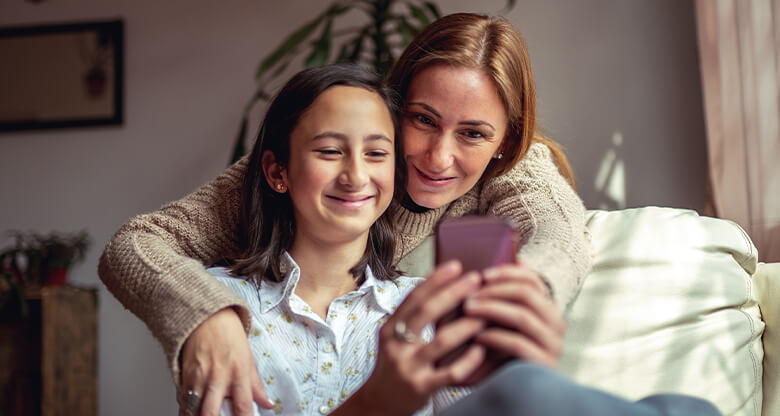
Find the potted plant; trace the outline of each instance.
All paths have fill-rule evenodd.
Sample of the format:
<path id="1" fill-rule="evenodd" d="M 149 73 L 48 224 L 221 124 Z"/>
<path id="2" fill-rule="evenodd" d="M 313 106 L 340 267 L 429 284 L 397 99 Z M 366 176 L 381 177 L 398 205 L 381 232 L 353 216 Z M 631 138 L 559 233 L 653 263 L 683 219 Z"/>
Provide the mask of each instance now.
<path id="1" fill-rule="evenodd" d="M 67 271 L 73 264 L 83 261 L 91 240 L 85 230 L 77 233 L 67 234 L 53 232 L 48 234 L 12 232 L 11 234 L 15 241 L 14 245 L 0 253 L 0 270 L 16 279 L 25 285 L 55 285 L 67 283 Z"/>

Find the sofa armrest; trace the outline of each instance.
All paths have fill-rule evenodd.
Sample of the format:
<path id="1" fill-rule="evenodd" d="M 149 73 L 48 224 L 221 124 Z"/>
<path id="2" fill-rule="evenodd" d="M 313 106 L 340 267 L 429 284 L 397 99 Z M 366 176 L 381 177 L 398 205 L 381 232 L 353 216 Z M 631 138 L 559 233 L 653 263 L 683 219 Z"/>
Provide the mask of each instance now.
<path id="1" fill-rule="evenodd" d="M 780 263 L 759 263 L 757 270 L 753 276 L 753 280 L 757 293 L 763 319 L 766 325 L 763 337 L 763 344 L 765 353 L 763 363 L 764 368 L 763 387 L 764 391 L 763 416 L 780 416 Z"/>

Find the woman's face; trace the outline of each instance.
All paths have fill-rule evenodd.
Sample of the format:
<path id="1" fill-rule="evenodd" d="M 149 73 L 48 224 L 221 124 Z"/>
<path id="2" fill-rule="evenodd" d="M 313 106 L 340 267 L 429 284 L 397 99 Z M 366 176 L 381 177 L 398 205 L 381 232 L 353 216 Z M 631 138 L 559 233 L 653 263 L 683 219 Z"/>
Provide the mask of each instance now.
<path id="1" fill-rule="evenodd" d="M 496 157 L 500 150 L 508 122 L 507 114 L 502 101 L 491 79 L 482 70 L 439 64 L 435 64 L 424 69 L 415 75 L 411 82 L 406 95 L 402 128 L 403 151 L 408 171 L 407 192 L 415 203 L 424 207 L 437 208 L 453 201 L 468 192 L 479 180 L 492 158 Z"/>
<path id="2" fill-rule="evenodd" d="M 290 157 L 288 165 L 282 172 L 292 200 L 296 222 L 296 239 L 307 238 L 321 242 L 339 242 L 350 241 L 358 236 L 367 235 L 370 227 L 387 208 L 392 198 L 394 182 L 394 126 L 388 109 L 379 95 L 363 88 L 344 86 L 336 86 L 328 89 L 317 98 L 302 116 L 290 136 Z"/>

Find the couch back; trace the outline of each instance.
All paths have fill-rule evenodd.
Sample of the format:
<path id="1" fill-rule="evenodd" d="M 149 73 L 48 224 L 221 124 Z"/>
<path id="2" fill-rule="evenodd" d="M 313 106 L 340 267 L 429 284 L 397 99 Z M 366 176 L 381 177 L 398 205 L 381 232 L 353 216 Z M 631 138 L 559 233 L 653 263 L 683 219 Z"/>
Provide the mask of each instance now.
<path id="1" fill-rule="evenodd" d="M 663 392 L 687 394 L 708 399 L 726 415 L 762 415 L 763 393 L 762 385 L 764 350 L 761 340 L 765 325 L 760 312 L 758 295 L 752 277 L 757 268 L 756 248 L 741 228 L 731 221 L 699 216 L 695 211 L 667 208 L 648 207 L 616 211 L 588 211 L 587 225 L 592 237 L 593 269 L 567 314 L 568 328 L 560 370 L 575 380 L 632 399 Z"/>

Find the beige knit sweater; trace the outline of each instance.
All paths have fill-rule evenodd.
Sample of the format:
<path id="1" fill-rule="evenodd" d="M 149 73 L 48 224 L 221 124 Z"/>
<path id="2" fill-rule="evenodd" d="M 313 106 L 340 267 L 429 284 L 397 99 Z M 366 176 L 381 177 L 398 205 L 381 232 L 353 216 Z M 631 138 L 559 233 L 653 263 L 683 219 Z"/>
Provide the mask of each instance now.
<path id="1" fill-rule="evenodd" d="M 183 198 L 165 205 L 158 211 L 137 216 L 121 227 L 107 245 L 101 257 L 98 272 L 105 285 L 123 305 L 145 322 L 164 348 L 175 382 L 179 383 L 179 355 L 184 342 L 199 324 L 221 309 L 231 306 L 237 311 L 247 332 L 251 322 L 248 308 L 237 296 L 207 273 L 204 266 L 237 255 L 237 231 L 241 184 L 248 161 L 244 158 L 226 170 L 215 179 Z M 521 234 L 520 257 L 547 279 L 559 308 L 565 308 L 577 293 L 590 266 L 589 236 L 585 227 L 583 203 L 559 172 L 546 145 L 537 143 L 532 145 L 526 157 L 510 172 L 476 187 L 447 206 L 421 213 L 402 210 L 395 219 L 401 235 L 396 260 L 408 254 L 428 236 L 441 218 L 474 214 L 483 214 L 512 217 L 519 226 Z"/>

